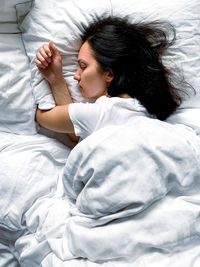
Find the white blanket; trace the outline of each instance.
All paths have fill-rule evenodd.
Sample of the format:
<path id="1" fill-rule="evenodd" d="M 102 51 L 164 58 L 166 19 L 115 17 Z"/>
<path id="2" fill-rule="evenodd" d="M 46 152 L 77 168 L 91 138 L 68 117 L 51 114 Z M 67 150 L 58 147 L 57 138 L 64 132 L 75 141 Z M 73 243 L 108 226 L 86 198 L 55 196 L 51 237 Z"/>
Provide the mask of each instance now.
<path id="1" fill-rule="evenodd" d="M 59 142 L 44 136 L 38 134 L 34 135 L 17 135 L 1 132 L 0 133 L 0 180 L 1 184 L 0 197 L 0 239 L 9 240 L 8 234 L 4 237 L 2 229 L 3 227 L 12 232 L 12 237 L 14 232 L 22 231 L 26 230 L 26 222 L 24 217 L 26 212 L 38 198 L 42 198 L 48 195 L 52 195 L 56 191 L 59 174 L 60 171 L 63 167 L 69 154 L 70 150 Z"/>
<path id="2" fill-rule="evenodd" d="M 63 182 L 55 194 L 38 199 L 25 214 L 26 222 L 29 233 L 19 238 L 16 244 L 21 266 L 92 266 L 121 266 L 142 267 L 169 266 L 178 267 L 199 266 L 200 256 L 199 234 L 200 226 L 200 139 L 191 128 L 181 125 L 173 125 L 153 119 L 141 118 L 136 118 L 134 125 L 108 127 L 100 130 L 83 141 L 73 149 L 68 159 L 61 178 Z"/>

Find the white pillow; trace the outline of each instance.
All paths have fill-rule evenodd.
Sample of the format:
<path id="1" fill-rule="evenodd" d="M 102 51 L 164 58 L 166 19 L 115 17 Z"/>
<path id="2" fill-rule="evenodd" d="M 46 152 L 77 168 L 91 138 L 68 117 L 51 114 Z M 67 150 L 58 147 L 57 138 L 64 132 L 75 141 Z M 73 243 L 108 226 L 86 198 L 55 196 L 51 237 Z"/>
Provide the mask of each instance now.
<path id="1" fill-rule="evenodd" d="M 0 132 L 10 132 L 18 134 L 36 134 L 36 125 L 34 121 L 36 105 L 35 104 L 30 83 L 30 74 L 29 61 L 26 55 L 21 37 L 21 34 L 0 34 L 0 105 L 1 109 L 0 116 Z"/>
<path id="2" fill-rule="evenodd" d="M 16 12 L 16 7 L 15 9 L 16 4 L 23 3 L 27 3 L 27 8 L 29 4 L 29 8 L 30 7 L 32 0 L 11 0 L 1 0 L 0 2 L 1 6 L 0 11 L 0 33 L 17 33 L 21 31 L 18 28 Z M 26 12 L 27 14 L 27 10 L 26 8 Z"/>
<path id="3" fill-rule="evenodd" d="M 54 106 L 54 102 L 50 92 L 48 84 L 44 80 L 42 76 L 38 71 L 34 63 L 35 54 L 42 44 L 52 39 L 55 43 L 62 55 L 64 67 L 63 72 L 74 101 L 84 101 L 77 87 L 77 82 L 72 79 L 76 69 L 77 54 L 80 47 L 80 36 L 86 26 L 99 16 L 101 18 L 110 15 L 125 17 L 129 17 L 132 22 L 160 20 L 171 22 L 175 27 L 177 31 L 177 41 L 175 45 L 170 48 L 164 59 L 166 65 L 168 65 L 178 74 L 182 71 L 185 78 L 197 91 L 200 91 L 199 85 L 200 83 L 200 56 L 199 58 L 200 44 L 199 39 L 200 35 L 199 30 L 200 4 L 199 0 L 176 0 L 172 1 L 164 0 L 123 0 L 125 1 L 117 0 L 92 0 L 94 1 L 78 0 L 59 1 L 53 0 L 35 0 L 33 8 L 29 14 L 24 20 L 21 26 L 23 33 L 23 38 L 28 55 L 31 61 L 32 81 L 33 90 L 35 97 L 37 103 L 41 109 L 47 109 Z M 188 94 L 193 94 L 191 89 Z"/>
<path id="4" fill-rule="evenodd" d="M 40 109 L 48 109 L 54 106 L 54 102 L 49 86 L 40 73 L 34 63 L 35 55 L 38 50 L 45 42 L 48 42 L 52 39 L 62 55 L 63 61 L 63 69 L 64 75 L 73 98 L 75 102 L 85 101 L 84 100 L 78 88 L 77 82 L 72 78 L 75 73 L 77 64 L 77 55 L 81 44 L 80 40 L 80 36 L 83 32 L 84 28 L 83 26 L 88 24 L 95 19 L 105 16 L 111 15 L 110 2 L 109 0 L 96 1 L 98 0 L 90 1 L 84 1 L 80 0 L 72 1 L 42 0 L 44 1 L 36 0 L 32 9 L 26 17 L 20 27 L 23 33 L 23 38 L 26 50 L 31 62 L 32 80 L 33 91 L 36 101 Z"/>

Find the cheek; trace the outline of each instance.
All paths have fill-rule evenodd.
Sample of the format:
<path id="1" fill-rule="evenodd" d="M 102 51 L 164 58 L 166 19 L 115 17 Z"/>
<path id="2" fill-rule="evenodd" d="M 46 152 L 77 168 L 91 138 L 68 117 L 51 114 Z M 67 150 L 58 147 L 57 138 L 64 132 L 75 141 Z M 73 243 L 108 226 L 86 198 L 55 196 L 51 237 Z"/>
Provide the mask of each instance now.
<path id="1" fill-rule="evenodd" d="M 101 75 L 103 74 L 97 71 L 94 72 L 89 74 L 91 75 L 88 76 L 88 80 L 90 83 L 91 84 L 95 85 L 96 88 L 101 88 L 105 86 L 104 77 L 105 76 Z"/>
<path id="2" fill-rule="evenodd" d="M 81 78 L 81 82 L 82 86 L 87 87 L 85 88 L 89 88 L 93 87 L 94 89 L 94 85 L 96 87 L 98 85 L 99 81 L 95 73 L 90 71 L 86 71 L 82 74 Z"/>
<path id="3" fill-rule="evenodd" d="M 81 78 L 82 94 L 86 97 L 92 97 L 96 98 L 104 94 L 104 93 L 107 88 L 105 80 L 105 77 L 101 72 L 94 70 L 94 68 L 90 69 L 88 69 L 83 72 Z"/>

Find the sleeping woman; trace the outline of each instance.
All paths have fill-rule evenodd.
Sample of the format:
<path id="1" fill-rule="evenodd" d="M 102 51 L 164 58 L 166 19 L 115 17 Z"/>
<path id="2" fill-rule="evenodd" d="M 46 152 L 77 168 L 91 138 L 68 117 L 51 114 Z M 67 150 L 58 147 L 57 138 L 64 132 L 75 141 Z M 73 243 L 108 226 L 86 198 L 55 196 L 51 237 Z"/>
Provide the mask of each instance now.
<path id="1" fill-rule="evenodd" d="M 163 64 L 161 58 L 165 51 L 173 41 L 167 40 L 167 33 L 159 27 L 167 25 L 169 31 L 175 33 L 172 26 L 167 24 L 165 25 L 157 22 L 146 24 L 131 24 L 126 19 L 108 17 L 97 21 L 93 23 L 86 29 L 82 39 L 83 42 L 78 55 L 78 67 L 74 77 L 78 84 L 83 97 L 95 99 L 95 103 L 73 103 L 62 73 L 62 59 L 57 49 L 52 41 L 42 46 L 36 55 L 35 62 L 38 68 L 50 85 L 56 104 L 54 108 L 45 111 L 37 109 L 36 114 L 36 121 L 41 125 L 52 130 L 66 133 L 80 137 L 83 139 L 99 129 L 112 124 L 120 124 L 131 123 L 133 116 L 145 116 L 161 120 L 165 120 L 174 112 L 181 102 L 178 91 L 170 81 L 170 72 Z"/>

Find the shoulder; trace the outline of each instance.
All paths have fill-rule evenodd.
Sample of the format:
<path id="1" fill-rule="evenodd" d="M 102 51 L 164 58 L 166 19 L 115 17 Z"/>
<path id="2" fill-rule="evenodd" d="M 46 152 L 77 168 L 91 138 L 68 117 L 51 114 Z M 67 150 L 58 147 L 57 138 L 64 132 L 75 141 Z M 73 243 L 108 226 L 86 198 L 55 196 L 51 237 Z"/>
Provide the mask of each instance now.
<path id="1" fill-rule="evenodd" d="M 70 112 L 82 110 L 80 111 L 84 112 L 92 112 L 90 111 L 95 110 L 99 111 L 102 107 L 103 110 L 106 106 L 108 106 L 110 102 L 108 97 L 104 96 L 103 96 L 99 98 L 94 102 L 81 102 L 73 103 L 69 104 L 69 108 Z"/>
<path id="2" fill-rule="evenodd" d="M 105 99 L 103 98 L 104 99 L 99 99 L 94 103 L 73 103 L 69 105 L 69 115 L 74 127 L 75 134 L 83 139 L 89 135 L 93 132 L 94 132 L 97 126 L 105 117 L 109 108 L 106 97 Z"/>
<path id="3" fill-rule="evenodd" d="M 146 112 L 146 108 L 135 98 L 130 97 L 128 98 L 116 97 L 112 97 L 110 102 L 110 105 L 119 107 L 130 110 L 137 111 Z"/>

